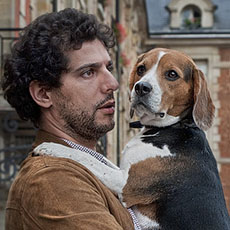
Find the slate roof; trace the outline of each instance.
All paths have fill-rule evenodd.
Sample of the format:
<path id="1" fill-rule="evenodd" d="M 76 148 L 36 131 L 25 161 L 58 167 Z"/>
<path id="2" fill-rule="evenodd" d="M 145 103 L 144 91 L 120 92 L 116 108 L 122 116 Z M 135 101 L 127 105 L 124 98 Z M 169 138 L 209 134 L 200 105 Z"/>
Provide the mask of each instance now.
<path id="1" fill-rule="evenodd" d="M 172 29 L 169 28 L 170 22 L 170 12 L 166 8 L 171 0 L 145 0 L 146 11 L 147 13 L 148 31 L 149 35 L 156 34 L 187 34 L 185 33 L 194 34 L 226 34 L 230 35 L 230 0 L 212 0 L 212 3 L 217 6 L 217 8 L 214 13 L 214 24 L 213 28 L 207 29 L 203 29 L 201 28 L 194 30 Z"/>

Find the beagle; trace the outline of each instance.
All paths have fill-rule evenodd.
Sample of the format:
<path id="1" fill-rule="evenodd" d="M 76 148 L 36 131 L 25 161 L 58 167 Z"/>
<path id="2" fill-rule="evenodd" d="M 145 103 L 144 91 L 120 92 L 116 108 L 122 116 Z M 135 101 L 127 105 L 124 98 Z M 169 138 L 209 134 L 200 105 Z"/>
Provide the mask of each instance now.
<path id="1" fill-rule="evenodd" d="M 35 154 L 49 155 L 57 157 L 65 157 L 79 162 L 90 170 L 107 186 L 118 195 L 124 206 L 128 208 L 132 207 L 138 219 L 141 229 L 184 230 L 230 230 L 230 219 L 226 206 L 216 161 L 203 131 L 211 127 L 215 109 L 208 90 L 204 75 L 197 67 L 191 58 L 178 51 L 160 48 L 156 48 L 140 56 L 132 70 L 129 82 L 131 93 L 131 117 L 135 113 L 140 119 L 140 123 L 143 127 L 139 134 L 129 141 L 124 150 L 120 168 L 107 160 L 107 164 L 102 163 L 89 154 L 53 143 L 43 143 L 34 150 Z"/>

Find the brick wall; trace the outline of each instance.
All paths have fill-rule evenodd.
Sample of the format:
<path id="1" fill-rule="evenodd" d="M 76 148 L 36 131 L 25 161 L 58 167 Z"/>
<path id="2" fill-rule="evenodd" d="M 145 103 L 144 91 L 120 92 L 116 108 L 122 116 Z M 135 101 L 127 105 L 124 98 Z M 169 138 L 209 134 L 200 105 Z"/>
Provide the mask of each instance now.
<path id="1" fill-rule="evenodd" d="M 229 212 L 230 214 L 230 48 L 222 48 L 219 50 L 220 56 L 220 61 L 225 64 L 224 67 L 220 69 L 220 76 L 218 81 L 219 87 L 219 91 L 218 96 L 220 103 L 220 107 L 218 111 L 218 116 L 220 120 L 219 128 L 220 140 L 219 144 L 220 156 L 222 158 L 220 172 L 222 182 L 226 201 Z"/>

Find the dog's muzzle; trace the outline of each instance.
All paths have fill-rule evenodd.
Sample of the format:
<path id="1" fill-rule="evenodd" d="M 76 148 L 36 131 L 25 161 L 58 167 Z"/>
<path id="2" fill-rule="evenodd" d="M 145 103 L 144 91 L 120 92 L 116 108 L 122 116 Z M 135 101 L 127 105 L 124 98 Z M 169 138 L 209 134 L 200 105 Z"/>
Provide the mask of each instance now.
<path id="1" fill-rule="evenodd" d="M 152 87 L 148 82 L 140 81 L 142 82 L 138 82 L 135 86 L 135 91 L 137 95 L 141 97 L 146 95 L 150 93 L 152 91 Z"/>

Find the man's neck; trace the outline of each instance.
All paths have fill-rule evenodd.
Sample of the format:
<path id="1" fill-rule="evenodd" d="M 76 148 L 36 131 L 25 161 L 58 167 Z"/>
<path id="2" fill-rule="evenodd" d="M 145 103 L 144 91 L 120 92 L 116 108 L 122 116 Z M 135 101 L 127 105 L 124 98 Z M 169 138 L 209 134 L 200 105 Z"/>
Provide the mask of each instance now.
<path id="1" fill-rule="evenodd" d="M 40 120 L 39 124 L 39 128 L 52 134 L 63 139 L 65 139 L 71 141 L 75 143 L 86 147 L 93 150 L 97 150 L 96 149 L 97 140 L 93 139 L 90 139 L 90 140 L 83 137 L 77 133 L 66 129 L 64 123 L 59 117 L 55 116 L 51 112 L 44 110 L 43 113 L 43 115 Z"/>
<path id="2" fill-rule="evenodd" d="M 76 134 L 70 134 L 64 131 L 58 127 L 53 125 L 49 125 L 45 124 L 47 125 L 40 125 L 40 129 L 41 129 L 50 133 L 54 135 L 63 139 L 65 139 L 71 141 L 75 143 L 86 147 L 95 151 L 96 151 L 96 145 L 97 141 L 95 140 L 88 140 Z"/>

